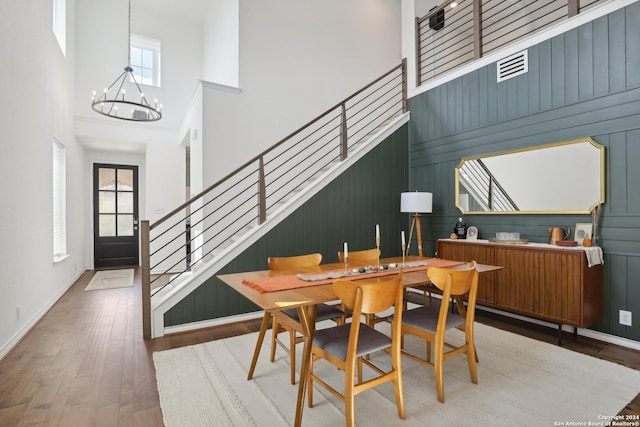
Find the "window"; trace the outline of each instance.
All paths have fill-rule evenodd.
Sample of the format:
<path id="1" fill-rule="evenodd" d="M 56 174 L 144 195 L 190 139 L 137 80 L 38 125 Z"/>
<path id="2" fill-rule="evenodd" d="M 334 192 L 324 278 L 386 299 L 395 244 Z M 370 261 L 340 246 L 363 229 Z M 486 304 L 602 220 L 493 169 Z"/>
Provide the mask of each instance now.
<path id="1" fill-rule="evenodd" d="M 66 55 L 66 0 L 53 0 L 53 31 L 55 36 L 62 51 L 63 55 Z"/>
<path id="2" fill-rule="evenodd" d="M 160 41 L 138 35 L 132 34 L 131 35 L 130 60 L 134 75 L 138 83 L 150 86 L 161 87 L 161 82 L 160 62 L 161 48 Z"/>
<path id="3" fill-rule="evenodd" d="M 66 257 L 66 157 L 64 145 L 55 139 L 53 142 L 53 255 L 54 261 L 58 261 Z"/>

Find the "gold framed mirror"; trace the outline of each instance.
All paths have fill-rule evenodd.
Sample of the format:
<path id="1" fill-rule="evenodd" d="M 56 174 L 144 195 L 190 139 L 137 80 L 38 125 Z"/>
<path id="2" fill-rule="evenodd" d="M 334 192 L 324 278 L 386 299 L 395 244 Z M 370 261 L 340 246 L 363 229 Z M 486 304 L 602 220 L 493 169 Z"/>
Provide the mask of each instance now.
<path id="1" fill-rule="evenodd" d="M 578 139 L 542 145 L 473 157 L 463 158 L 455 168 L 455 206 L 464 214 L 587 214 L 605 201 L 605 148 L 588 137 Z"/>

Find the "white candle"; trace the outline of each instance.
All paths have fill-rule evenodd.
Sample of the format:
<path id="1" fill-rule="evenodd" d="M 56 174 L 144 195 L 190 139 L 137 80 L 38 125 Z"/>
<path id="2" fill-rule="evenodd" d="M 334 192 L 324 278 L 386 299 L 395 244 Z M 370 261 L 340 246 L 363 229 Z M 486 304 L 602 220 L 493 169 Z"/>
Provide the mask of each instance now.
<path id="1" fill-rule="evenodd" d="M 406 242 L 405 241 L 405 234 L 404 230 L 402 231 L 401 232 L 401 242 L 403 246 L 404 246 Z"/>
<path id="2" fill-rule="evenodd" d="M 343 253 L 345 258 L 348 257 L 348 247 L 347 242 L 344 242 L 344 244 Z"/>
<path id="3" fill-rule="evenodd" d="M 378 223 L 376 226 L 376 238 L 380 238 L 380 229 Z"/>

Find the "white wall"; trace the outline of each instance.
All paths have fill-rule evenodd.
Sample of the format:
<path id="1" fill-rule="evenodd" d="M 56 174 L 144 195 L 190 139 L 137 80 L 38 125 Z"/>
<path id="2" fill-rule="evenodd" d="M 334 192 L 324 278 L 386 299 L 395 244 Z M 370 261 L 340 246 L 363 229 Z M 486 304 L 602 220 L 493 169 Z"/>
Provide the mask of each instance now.
<path id="1" fill-rule="evenodd" d="M 160 40 L 162 44 L 162 88 L 142 86 L 148 100 L 156 98 L 163 104 L 163 117 L 160 121 L 149 124 L 137 125 L 154 131 L 154 143 L 163 138 L 162 132 L 167 133 L 166 140 L 178 145 L 182 136 L 176 134 L 202 74 L 203 29 L 201 21 L 193 21 L 181 16 L 138 6 L 133 0 L 131 15 L 131 31 L 136 34 Z M 100 91 L 109 85 L 120 75 L 128 61 L 128 3 L 124 1 L 82 0 L 77 5 L 78 20 L 77 24 L 78 44 L 76 108 L 77 120 L 91 124 L 100 123 L 107 126 L 118 122 L 94 112 L 90 107 L 90 98 L 93 90 Z M 92 126 L 85 126 L 81 137 L 102 138 L 113 134 L 98 127 L 93 131 Z M 118 138 L 126 138 L 126 132 L 118 132 L 121 128 L 114 124 L 114 130 Z"/>
<path id="2" fill-rule="evenodd" d="M 204 26 L 203 79 L 215 83 L 235 87 L 239 85 L 239 0 L 213 0 L 206 16 Z"/>
<path id="3" fill-rule="evenodd" d="M 192 183 L 200 189 L 273 143 L 400 62 L 400 7 L 397 0 L 286 0 L 260 1 L 214 0 L 220 11 L 238 15 L 231 21 L 217 20 L 221 33 L 204 28 L 203 23 L 183 15 L 151 10 L 132 4 L 132 32 L 163 40 L 163 88 L 144 90 L 151 97 L 158 97 L 164 105 L 164 119 L 152 124 L 131 124 L 101 116 L 90 109 L 90 93 L 112 83 L 127 63 L 127 3 L 98 0 L 67 0 L 67 58 L 62 55 L 52 31 L 52 0 L 0 1 L 0 97 L 0 143 L 0 190 L 3 197 L 0 212 L 0 358 L 92 263 L 91 166 L 95 162 L 139 165 L 141 219 L 155 219 L 184 201 L 184 152 L 180 144 L 188 131 L 199 130 L 196 140 L 191 139 L 193 158 L 202 153 L 202 161 L 192 164 Z M 69 257 L 55 265 L 52 260 L 52 141 L 55 136 L 65 145 L 67 157 L 67 246 Z M 216 99 L 198 104 L 199 80 L 206 76 L 228 86 L 239 86 L 240 91 L 217 90 Z M 232 22 L 239 22 L 238 51 L 214 37 L 234 32 Z M 190 108 L 205 113 L 205 123 L 183 119 Z M 21 316 L 18 320 L 16 307 L 21 305 Z"/>
<path id="4" fill-rule="evenodd" d="M 212 183 L 285 136 L 401 62 L 401 34 L 400 3 L 396 0 L 325 0 L 321 2 L 308 0 L 277 0 L 266 2 L 254 0 L 240 2 L 240 94 L 218 92 L 204 100 L 205 125 L 204 140 L 205 187 Z"/>
<path id="5" fill-rule="evenodd" d="M 0 159 L 0 193 L 2 197 L 0 208 L 0 355 L 1 358 L 80 275 L 85 267 L 83 248 L 85 194 L 83 190 L 82 173 L 84 150 L 74 140 L 73 123 L 75 36 L 73 29 L 75 0 L 67 0 L 67 58 L 63 56 L 52 31 L 52 0 L 33 0 L 28 2 L 0 2 L 0 55 L 3 59 L 0 63 L 0 121 L 0 140 L 2 145 Z M 65 145 L 67 168 L 67 249 L 69 257 L 54 265 L 52 253 L 52 141 L 55 136 Z M 19 319 L 17 315 L 17 306 L 21 307 Z"/>

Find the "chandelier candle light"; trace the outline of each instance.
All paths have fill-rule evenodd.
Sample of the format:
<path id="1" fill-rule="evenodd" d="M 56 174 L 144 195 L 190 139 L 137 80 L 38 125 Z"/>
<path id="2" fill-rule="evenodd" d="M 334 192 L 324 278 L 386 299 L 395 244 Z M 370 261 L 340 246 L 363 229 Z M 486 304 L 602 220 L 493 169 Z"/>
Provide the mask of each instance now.
<path id="1" fill-rule="evenodd" d="M 133 69 L 131 66 L 131 1 L 129 0 L 128 43 L 128 65 L 124 68 L 124 72 L 99 96 L 93 91 L 91 108 L 97 112 L 106 116 L 124 120 L 146 122 L 156 121 L 161 119 L 162 115 L 162 104 L 159 105 L 157 99 L 154 102 L 153 106 L 149 103 L 141 89 L 133 73 Z M 137 94 L 130 95 L 129 99 L 126 98 L 125 82 L 133 83 L 137 89 Z M 123 111 L 118 112 L 118 106 L 121 106 Z M 126 110 L 130 108 L 130 112 Z"/>

